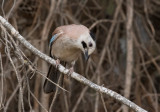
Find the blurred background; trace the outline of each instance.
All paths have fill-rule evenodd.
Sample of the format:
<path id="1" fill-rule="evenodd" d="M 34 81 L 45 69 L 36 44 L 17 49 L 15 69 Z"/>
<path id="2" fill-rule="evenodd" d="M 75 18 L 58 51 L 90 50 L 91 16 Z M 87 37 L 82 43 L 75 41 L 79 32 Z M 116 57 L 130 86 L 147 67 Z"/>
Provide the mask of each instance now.
<path id="1" fill-rule="evenodd" d="M 97 46 L 96 50 L 86 64 L 81 55 L 80 59 L 76 62 L 75 71 L 81 74 L 93 82 L 108 88 L 124 96 L 141 107 L 150 112 L 160 112 L 160 25 L 160 0 L 154 0 L 127 0 L 0 0 L 0 15 L 10 22 L 21 35 L 34 46 L 42 52 L 49 55 L 48 40 L 56 27 L 69 24 L 82 24 L 88 27 L 94 34 L 96 38 L 96 42 Z M 46 112 L 49 108 L 54 95 L 55 94 L 45 94 L 43 91 L 43 83 L 49 67 L 49 64 L 44 61 L 26 48 L 8 33 L 6 29 L 0 24 L 0 104 L 0 112 L 19 112 L 23 111 L 28 112 Z M 53 112 L 133 112 L 133 110 L 124 107 L 123 104 L 108 96 L 100 93 L 71 78 L 65 77 L 63 87 L 69 92 L 61 91 L 56 100 L 52 109 Z M 21 91 L 19 88 L 18 82 L 21 82 Z"/>

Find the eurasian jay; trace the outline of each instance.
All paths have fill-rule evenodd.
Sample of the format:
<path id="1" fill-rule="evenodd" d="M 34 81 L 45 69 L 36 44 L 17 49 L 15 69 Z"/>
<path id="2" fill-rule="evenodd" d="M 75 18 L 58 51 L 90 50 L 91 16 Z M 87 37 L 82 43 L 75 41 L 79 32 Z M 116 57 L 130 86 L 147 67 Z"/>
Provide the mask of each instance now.
<path id="1" fill-rule="evenodd" d="M 59 62 L 59 60 L 62 61 L 69 63 L 71 63 L 72 67 L 70 68 L 71 74 L 73 71 L 73 67 L 75 63 L 75 62 L 81 54 L 82 53 L 83 53 L 86 60 L 88 60 L 89 56 L 92 54 L 95 49 L 96 45 L 95 42 L 95 38 L 93 35 L 86 26 L 82 25 L 77 25 L 73 24 L 71 25 L 67 25 L 61 26 L 56 28 L 52 35 L 52 37 L 49 42 L 50 54 L 50 56 L 56 58 L 57 60 L 57 65 Z M 54 82 L 57 84 L 60 73 L 57 69 L 57 68 L 52 65 L 51 65 L 48 72 L 47 77 Z M 44 85 L 44 91 L 45 93 L 49 93 L 55 91 L 56 89 L 56 85 L 55 85 L 46 79 Z"/>

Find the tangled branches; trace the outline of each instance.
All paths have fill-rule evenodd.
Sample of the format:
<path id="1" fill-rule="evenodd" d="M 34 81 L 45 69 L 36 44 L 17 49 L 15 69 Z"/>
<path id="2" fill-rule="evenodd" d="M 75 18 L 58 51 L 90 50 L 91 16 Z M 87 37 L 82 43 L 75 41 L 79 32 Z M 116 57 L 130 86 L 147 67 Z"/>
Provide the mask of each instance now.
<path id="1" fill-rule="evenodd" d="M 159 2 L 155 0 L 147 0 L 141 1 L 135 0 L 130 3 L 123 0 L 82 0 L 78 1 L 70 0 L 60 0 L 56 1 L 52 0 L 48 1 L 38 0 L 13 0 L 7 1 L 2 0 L 0 8 L 1 8 L 0 14 L 8 20 L 23 37 L 43 53 L 48 54 L 48 44 L 47 39 L 55 28 L 60 25 L 76 23 L 77 24 L 81 23 L 89 27 L 94 32 L 97 39 L 97 49 L 88 62 L 86 66 L 81 57 L 76 64 L 76 72 L 82 74 L 91 81 L 115 91 L 120 94 L 123 95 L 141 107 L 151 112 L 159 112 L 160 108 L 159 95 L 160 91 L 159 84 L 160 75 L 159 60 L 160 49 L 159 28 Z M 40 58 L 36 56 L 13 37 L 12 32 L 10 34 L 1 23 L 0 28 L 0 69 L 1 73 L 0 78 L 0 109 L 6 111 L 31 111 L 33 110 L 38 112 L 43 111 L 47 111 L 53 96 L 44 94 L 42 90 L 42 84 L 48 69 L 48 64 Z M 64 111 L 68 112 L 83 111 L 96 111 L 94 112 L 102 111 L 131 111 L 131 110 L 123 106 L 116 100 L 98 92 L 94 91 L 87 86 L 82 85 L 76 81 L 65 78 L 65 83 L 62 91 L 56 101 L 56 106 L 52 109 L 55 111 Z M 127 26 L 131 26 L 128 29 Z"/>

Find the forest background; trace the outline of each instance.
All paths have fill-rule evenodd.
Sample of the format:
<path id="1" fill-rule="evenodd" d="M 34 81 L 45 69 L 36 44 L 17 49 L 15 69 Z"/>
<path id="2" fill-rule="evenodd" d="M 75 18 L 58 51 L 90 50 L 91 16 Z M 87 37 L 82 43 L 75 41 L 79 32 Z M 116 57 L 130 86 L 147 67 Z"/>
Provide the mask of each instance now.
<path id="1" fill-rule="evenodd" d="M 75 70 L 77 73 L 81 74 L 93 82 L 108 88 L 124 96 L 144 109 L 150 112 L 160 112 L 160 0 L 0 0 L 0 15 L 6 18 L 24 38 L 43 53 L 49 54 L 48 40 L 56 27 L 69 24 L 82 24 L 88 27 L 95 34 L 97 48 L 86 64 L 82 56 L 79 59 L 76 63 Z M 53 94 L 45 94 L 43 91 L 43 85 L 49 66 L 49 64 L 35 55 L 15 39 L 11 40 L 12 36 L 0 23 L 0 111 L 15 112 L 24 110 L 27 112 L 43 112 L 49 109 L 51 102 L 53 98 Z M 109 96 L 100 93 L 71 78 L 65 77 L 64 82 L 64 88 L 69 92 L 61 91 L 56 100 L 52 109 L 55 112 L 132 112 L 132 110 L 123 106 L 123 104 Z M 24 109 L 22 105 L 21 92 L 19 89 L 18 82 L 16 74 L 19 74 L 23 90 L 23 97 Z M 16 51 L 13 47 L 15 43 L 20 48 L 22 56 L 24 60 L 20 60 Z M 30 69 L 30 64 L 34 68 Z M 29 62 L 28 66 L 25 62 Z"/>

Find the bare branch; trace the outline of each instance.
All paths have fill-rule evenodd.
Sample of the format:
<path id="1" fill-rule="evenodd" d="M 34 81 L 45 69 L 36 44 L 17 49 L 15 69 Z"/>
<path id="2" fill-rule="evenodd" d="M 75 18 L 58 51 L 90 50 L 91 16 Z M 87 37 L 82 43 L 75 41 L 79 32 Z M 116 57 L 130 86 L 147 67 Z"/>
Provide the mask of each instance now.
<path id="1" fill-rule="evenodd" d="M 126 68 L 126 72 L 125 76 L 126 74 L 125 78 L 126 76 L 125 83 L 124 96 L 127 98 L 131 97 L 130 96 L 131 87 L 132 81 L 133 65 L 133 58 L 134 60 L 133 55 L 133 35 L 132 30 L 133 14 L 133 0 L 127 0 L 127 19 L 126 28 L 127 44 L 127 59 L 126 66 L 127 64 Z M 124 112 L 128 112 L 128 108 L 125 106 L 123 106 L 123 110 Z"/>

